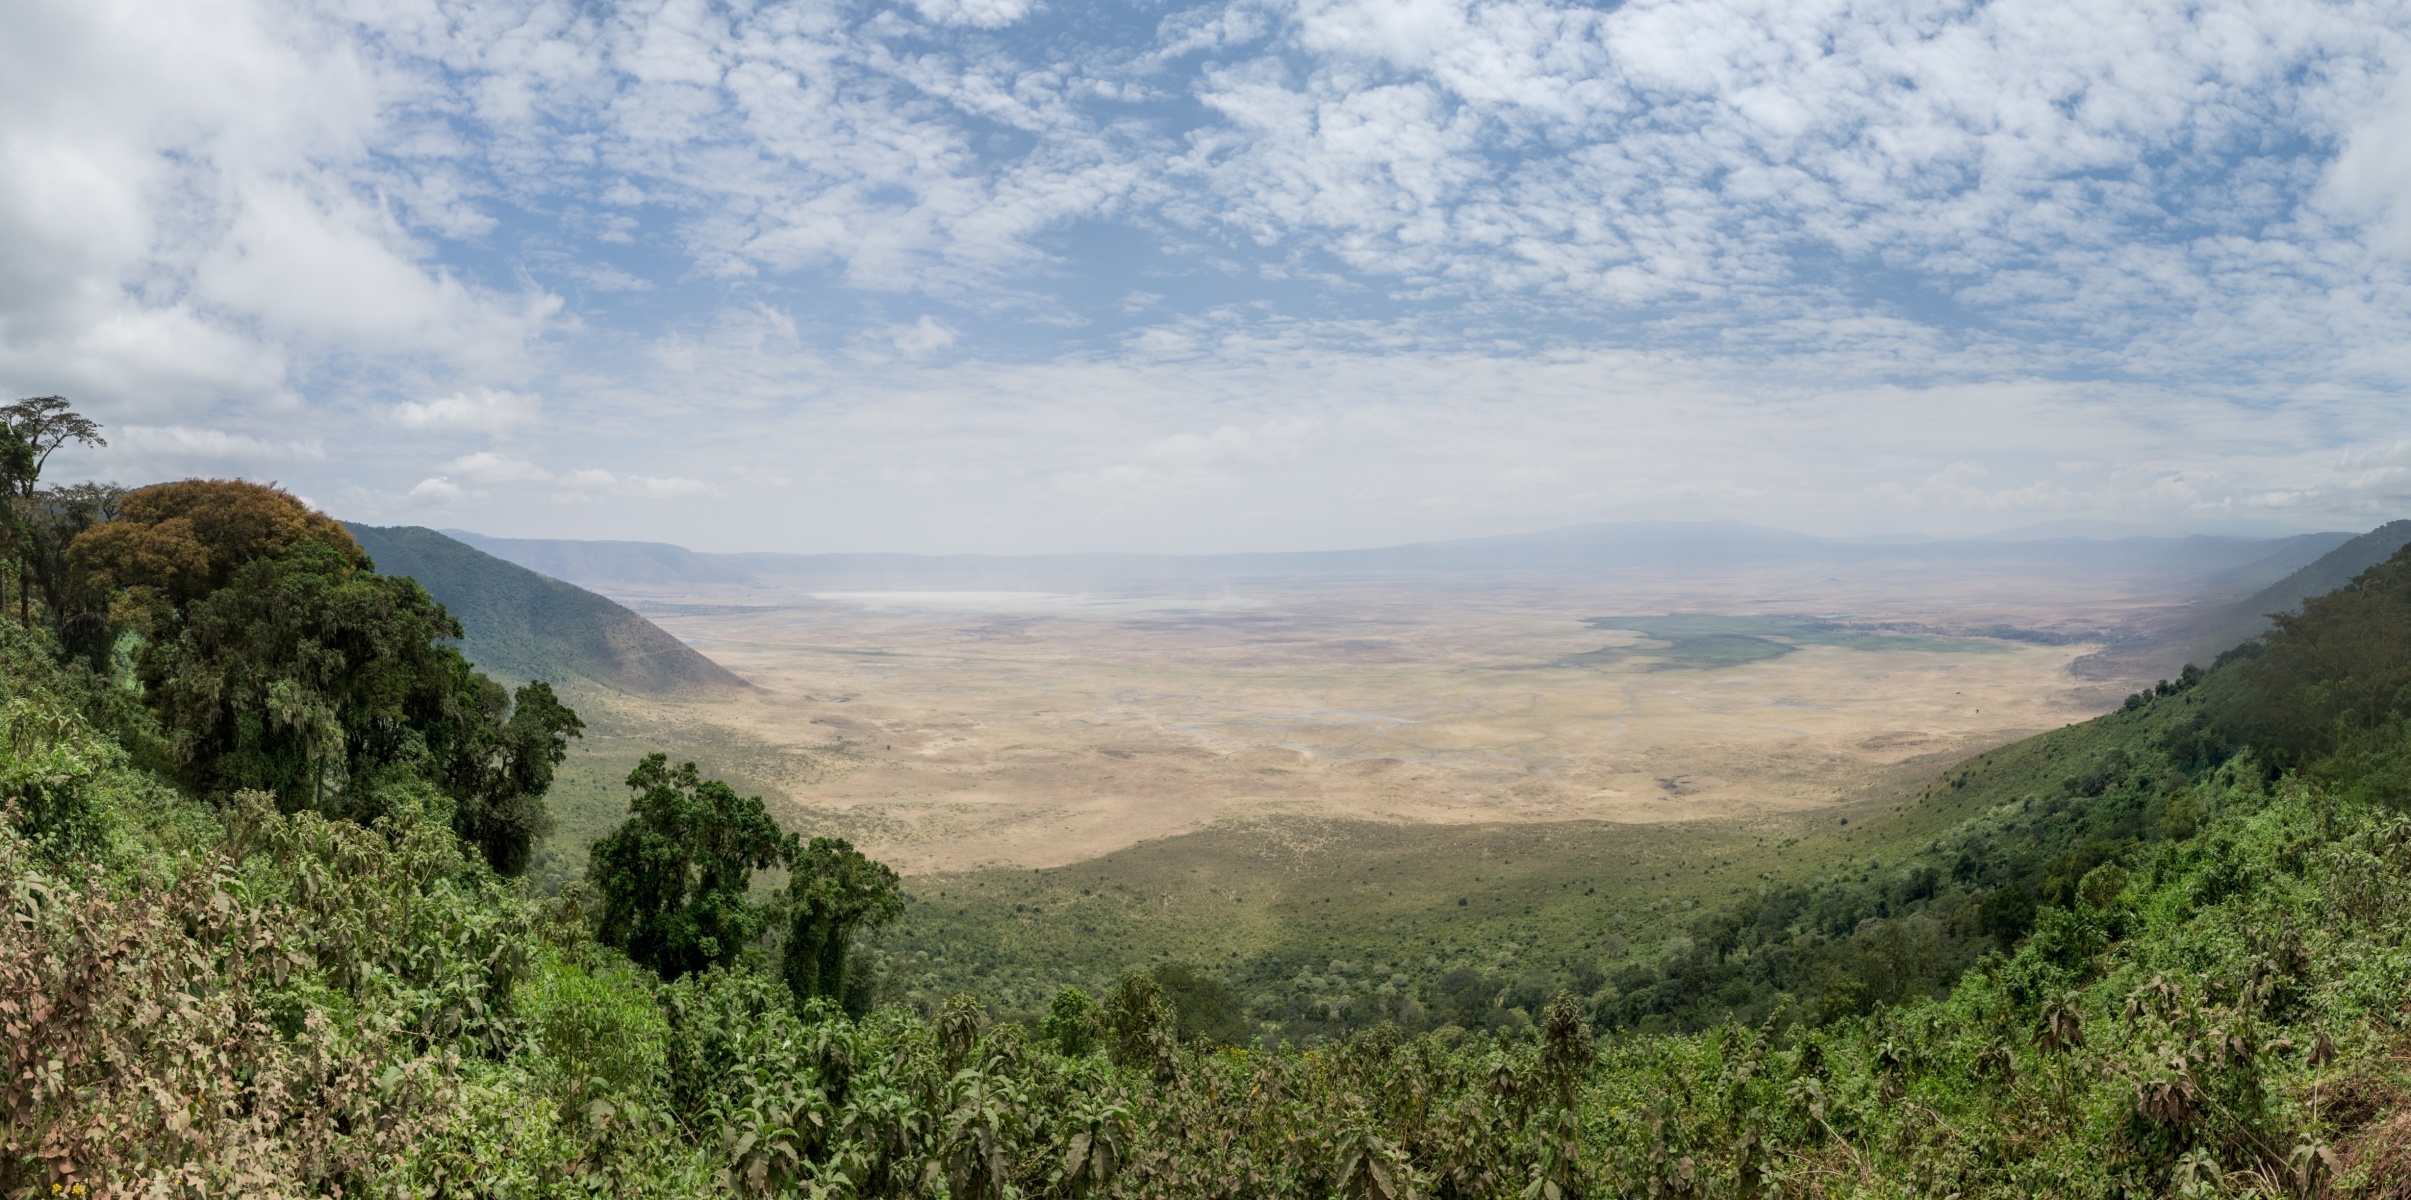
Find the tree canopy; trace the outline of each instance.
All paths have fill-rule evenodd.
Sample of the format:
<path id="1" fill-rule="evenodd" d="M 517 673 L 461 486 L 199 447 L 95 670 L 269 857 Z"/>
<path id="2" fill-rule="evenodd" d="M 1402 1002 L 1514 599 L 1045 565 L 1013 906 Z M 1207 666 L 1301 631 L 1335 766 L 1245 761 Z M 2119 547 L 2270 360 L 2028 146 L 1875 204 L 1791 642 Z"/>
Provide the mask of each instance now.
<path id="1" fill-rule="evenodd" d="M 40 478 L 50 456 L 70 441 L 105 447 L 99 424 L 76 412 L 59 396 L 27 398 L 0 407 L 0 528 L 18 565 L 18 608 L 20 624 L 31 624 L 33 595 L 38 590 L 64 647 L 74 656 L 92 660 L 105 656 L 108 640 L 107 622 L 86 596 L 72 594 L 65 553 L 68 543 L 86 529 L 113 516 L 118 489 L 106 484 L 85 484 L 67 488 L 42 488 Z"/>
<path id="2" fill-rule="evenodd" d="M 371 566 L 344 526 L 281 489 L 238 480 L 190 479 L 140 488 L 124 493 L 112 519 L 81 532 L 67 549 L 67 560 L 78 578 L 100 593 L 127 593 L 144 624 L 157 623 L 232 582 L 235 572 L 253 561 L 276 556 L 305 541 L 320 544 L 335 553 L 334 567 L 347 572 Z"/>
<path id="3" fill-rule="evenodd" d="M 859 1009 L 859 1002 L 848 1004 L 850 952 L 856 935 L 891 921 L 904 912 L 899 877 L 892 869 L 865 856 L 844 838 L 816 837 L 793 858 L 787 898 L 790 905 L 790 924 L 782 954 L 782 972 L 799 1002 L 822 996 Z"/>
<path id="4" fill-rule="evenodd" d="M 604 897 L 597 936 L 668 979 L 732 961 L 745 946 L 761 937 L 769 924 L 767 914 L 748 899 L 752 872 L 787 862 L 795 853 L 795 838 L 779 830 L 758 796 L 741 797 L 723 781 L 703 779 L 693 761 L 670 767 L 666 754 L 652 753 L 634 768 L 625 782 L 634 794 L 629 818 L 590 850 L 589 878 Z"/>
<path id="5" fill-rule="evenodd" d="M 70 441 L 97 446 L 107 446 L 98 423 L 74 411 L 67 400 L 56 395 L 23 399 L 0 407 L 0 484 L 12 495 L 29 498 L 37 491 L 42 470 L 53 453 Z"/>
<path id="6" fill-rule="evenodd" d="M 49 489 L 11 497 L 23 557 L 63 650 L 100 668 L 126 652 L 144 704 L 155 716 L 174 772 L 192 791 L 221 801 L 247 789 L 273 794 L 280 806 L 366 820 L 389 812 L 410 793 L 436 809 L 503 874 L 521 874 L 549 824 L 543 798 L 581 722 L 548 685 L 536 681 L 511 693 L 473 667 L 450 643 L 462 636 L 461 626 L 412 579 L 380 575 L 343 526 L 279 488 L 237 480 L 190 479 L 124 491 L 102 484 Z M 75 434 L 81 417 L 45 408 L 38 449 Z"/>
<path id="7" fill-rule="evenodd" d="M 506 875 L 521 872 L 547 824 L 541 799 L 580 722 L 543 682 L 526 685 L 514 699 L 442 641 L 460 637 L 460 627 L 412 580 L 369 573 L 338 548 L 312 538 L 235 569 L 226 585 L 191 603 L 172 636 L 150 645 L 141 658 L 141 674 L 185 781 L 204 796 L 256 790 L 273 793 L 286 810 L 302 808 L 365 819 L 383 814 L 410 780 L 430 781 L 449 800 L 456 829 Z"/>

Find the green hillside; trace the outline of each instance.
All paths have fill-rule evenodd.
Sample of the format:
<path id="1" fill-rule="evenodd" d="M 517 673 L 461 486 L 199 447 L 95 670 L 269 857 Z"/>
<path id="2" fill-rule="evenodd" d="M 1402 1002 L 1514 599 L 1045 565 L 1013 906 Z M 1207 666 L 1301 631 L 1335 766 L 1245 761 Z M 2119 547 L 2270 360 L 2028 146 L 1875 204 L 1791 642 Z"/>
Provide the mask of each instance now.
<path id="1" fill-rule="evenodd" d="M 2221 652 L 2256 637 L 2269 628 L 2268 614 L 2296 611 L 2305 599 L 2325 594 L 2348 583 L 2354 577 L 2393 556 L 2403 546 L 2411 543 L 2411 520 L 2397 520 L 2351 539 L 2273 584 L 2205 618 L 2183 636 L 2183 658 L 2206 663 Z"/>
<path id="2" fill-rule="evenodd" d="M 0 1027 L 9 1070 L 0 1088 L 0 1186 L 12 1194 L 1297 1198 L 1708 1196 L 2399 1196 L 2411 1175 L 2411 695 L 2411 550 L 2226 661 L 2090 721 L 1962 762 L 1888 812 L 1707 857 L 1694 845 L 1627 846 L 1676 897 L 1682 932 L 1565 978 L 1496 969 L 1527 916 L 1583 927 L 1570 874 L 1593 864 L 1546 833 L 1492 831 L 1462 908 L 1508 910 L 1443 928 L 1405 874 L 1433 851 L 1404 834 L 1363 859 L 1328 856 L 1343 834 L 1261 847 L 1268 870 L 1318 876 L 1284 898 L 1250 897 L 1251 879 L 1207 879 L 1309 924 L 1347 896 L 1389 908 L 1393 947 L 1421 940 L 1464 958 L 1422 981 L 1388 954 L 1291 965 L 1289 1010 L 1266 1012 L 1241 972 L 1219 962 L 1141 962 L 1100 987 L 999 1004 L 986 981 L 945 996 L 896 955 L 833 998 L 796 999 L 792 933 L 880 888 L 873 863 L 806 877 L 806 854 L 779 850 L 757 804 L 654 767 L 645 831 L 622 831 L 615 854 L 791 860 L 800 882 L 767 908 L 741 900 L 748 872 L 598 874 L 551 900 L 500 877 L 437 816 L 440 793 L 386 778 L 387 807 L 368 824 L 252 791 L 204 803 L 145 764 L 176 758 L 159 722 L 188 718 L 74 662 L 43 631 L 0 622 L 0 781 L 11 799 L 0 838 Z M 1063 935 L 1028 944 L 1038 956 L 1107 952 L 1157 901 L 1106 871 L 1079 882 L 1090 904 L 1019 915 Z M 343 565 L 307 558 L 239 572 L 189 620 L 246 610 L 225 594 Z M 648 911 L 662 917 L 688 963 L 623 931 Z M 699 907 L 650 909 L 713 877 L 725 890 Z M 951 896 L 921 896 L 909 921 L 943 930 Z M 1367 976 L 1379 1018 L 1351 1024 Z M 701 928 L 751 932 L 739 945 L 693 936 Z M 815 843 L 811 861 L 843 865 L 844 847 Z"/>
<path id="3" fill-rule="evenodd" d="M 629 810 L 573 885 L 544 896 L 523 873 L 577 717 L 541 684 L 506 691 L 444 643 L 454 626 L 410 581 L 364 569 L 358 547 L 289 494 L 233 480 L 142 488 L 59 543 L 88 591 L 0 622 L 0 1192 L 10 1196 L 776 1197 L 1027 1200 L 1573 1200 L 1586 1197 L 2403 1197 L 2411 1185 L 2411 547 L 2279 621 L 2268 635 L 2094 719 L 1954 764 L 1923 786 L 1788 828 L 1431 830 L 1270 824 L 1144 846 L 1070 869 L 944 877 L 903 900 L 895 876 L 842 841 L 780 831 L 760 802 L 659 751 L 628 763 Z"/>
<path id="4" fill-rule="evenodd" d="M 606 598 L 498 558 L 427 528 L 345 525 L 383 573 L 413 577 L 460 621 L 465 632 L 462 652 L 486 672 L 503 679 L 561 681 L 573 677 L 630 692 L 658 693 L 700 688 L 736 688 L 750 685 L 635 613 Z"/>
<path id="5" fill-rule="evenodd" d="M 1237 991 L 1259 1035 L 1292 1040 L 1345 1035 L 1387 1020 L 1414 1030 L 1447 1024 L 1520 1025 L 1537 1015 L 1535 998 L 1570 990 L 1604 1026 L 1699 1029 L 1735 1017 L 1754 1023 L 1786 1004 L 1841 1011 L 1943 991 L 1969 963 L 2024 931 L 2036 908 L 2066 903 L 2090 868 L 2154 843 L 2165 827 L 2169 801 L 2233 749 L 2208 729 L 2244 680 L 2241 670 L 1960 762 L 1934 781 L 1817 812 L 1739 823 L 1426 826 L 1266 820 L 1146 843 L 1093 861 L 1040 871 L 991 870 L 914 879 L 912 907 L 884 944 L 927 995 L 971 987 L 1010 1007 L 1039 1005 L 1057 983 L 1100 984 L 1134 960 L 1212 963 Z M 1480 995 L 1478 1006 L 1430 1000 L 1439 991 Z"/>

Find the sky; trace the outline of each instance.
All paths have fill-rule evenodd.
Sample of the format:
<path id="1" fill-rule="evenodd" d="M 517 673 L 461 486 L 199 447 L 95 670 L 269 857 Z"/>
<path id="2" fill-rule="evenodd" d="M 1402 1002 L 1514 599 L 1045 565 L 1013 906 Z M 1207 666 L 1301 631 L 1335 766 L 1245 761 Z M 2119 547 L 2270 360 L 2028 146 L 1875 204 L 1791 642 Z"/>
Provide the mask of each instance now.
<path id="1" fill-rule="evenodd" d="M 0 390 L 65 396 L 106 425 L 107 448 L 62 452 L 52 476 L 140 483 L 202 474 L 277 481 L 344 519 L 523 536 L 656 539 L 712 550 L 1221 552 L 1372 545 L 1628 519 L 1737 519 L 1818 534 L 1959 534 L 2064 521 L 2179 532 L 2362 529 L 2411 513 L 2411 0 L 1636 0 L 1598 5 L 1532 0 L 916 0 L 788 3 L 577 0 L 16 0 L 0 8 Z"/>

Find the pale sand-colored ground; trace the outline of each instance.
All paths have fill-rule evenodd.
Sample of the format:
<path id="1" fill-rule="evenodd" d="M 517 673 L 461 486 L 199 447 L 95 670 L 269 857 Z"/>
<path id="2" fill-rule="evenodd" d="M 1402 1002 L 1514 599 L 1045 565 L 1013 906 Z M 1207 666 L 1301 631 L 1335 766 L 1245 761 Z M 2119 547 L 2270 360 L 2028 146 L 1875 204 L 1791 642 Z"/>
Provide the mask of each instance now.
<path id="1" fill-rule="evenodd" d="M 2141 592 L 2052 580 L 1927 580 L 1762 572 L 1748 576 L 1437 588 L 1378 584 L 1242 588 L 1207 596 L 1114 596 L 1017 593 L 733 593 L 622 596 L 665 627 L 760 686 L 755 694 L 719 703 L 646 706 L 623 717 L 742 750 L 748 783 L 768 789 L 790 827 L 845 833 L 908 873 L 986 865 L 1055 866 L 1235 816 L 1296 812 L 1438 822 L 1592 819 L 1657 822 L 1793 811 L 1864 795 L 1914 761 L 1935 763 L 2111 707 L 2124 689 L 2073 679 L 2066 665 L 2093 646 L 1998 641 L 1941 652 L 1805 648 L 1782 658 L 1719 670 L 1652 670 L 1647 660 L 1569 667 L 1560 660 L 1635 637 L 1584 627 L 1583 617 L 1678 611 L 1822 613 L 1950 625 L 2101 626 L 2164 599 Z"/>

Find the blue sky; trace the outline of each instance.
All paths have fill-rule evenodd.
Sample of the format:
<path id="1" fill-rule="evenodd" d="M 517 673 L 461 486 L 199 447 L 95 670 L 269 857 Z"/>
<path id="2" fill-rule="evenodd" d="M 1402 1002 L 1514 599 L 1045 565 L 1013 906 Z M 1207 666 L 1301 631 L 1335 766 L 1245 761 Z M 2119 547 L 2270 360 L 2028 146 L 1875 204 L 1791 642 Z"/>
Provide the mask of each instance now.
<path id="1" fill-rule="evenodd" d="M 1738 518 L 1820 533 L 1964 533 L 2072 519 L 2187 531 L 2359 528 L 2411 513 L 2411 9 L 2400 3 L 1749 0 L 1629 2 L 907 0 L 872 4 L 30 0 L 0 10 L 0 388 L 67 395 L 109 424 L 113 445 L 60 466 L 129 483 L 199 473 L 277 479 L 344 517 L 521 535 L 661 538 L 708 549 L 1198 551 L 1360 545 L 1628 518 Z"/>

